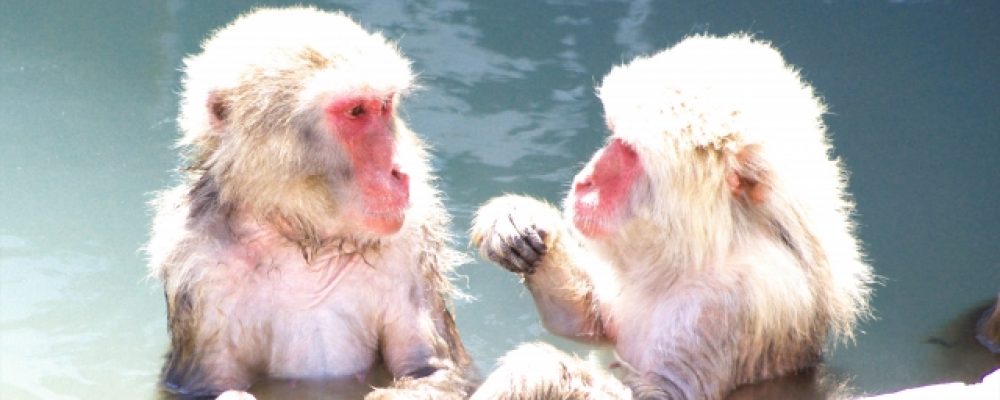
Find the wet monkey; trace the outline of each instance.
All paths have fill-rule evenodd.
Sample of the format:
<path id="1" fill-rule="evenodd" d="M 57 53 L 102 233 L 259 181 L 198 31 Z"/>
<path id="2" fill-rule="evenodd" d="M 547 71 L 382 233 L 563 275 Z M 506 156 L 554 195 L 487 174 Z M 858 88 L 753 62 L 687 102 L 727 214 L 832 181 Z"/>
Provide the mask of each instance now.
<path id="1" fill-rule="evenodd" d="M 511 352 L 472 398 L 619 398 L 720 399 L 738 386 L 813 366 L 820 361 L 828 338 L 850 339 L 856 322 L 867 314 L 871 271 L 862 256 L 850 216 L 854 207 L 845 190 L 846 178 L 839 161 L 833 158 L 822 117 L 826 108 L 811 88 L 771 45 L 742 34 L 725 37 L 693 36 L 666 50 L 613 68 L 598 88 L 611 136 L 574 179 L 562 210 L 526 196 L 506 195 L 489 201 L 478 210 L 471 232 L 472 242 L 485 257 L 522 276 L 535 301 L 544 325 L 554 333 L 581 341 L 613 346 L 622 362 L 624 388 L 607 374 L 543 345 L 530 345 Z M 557 374 L 536 375 L 518 365 L 563 371 Z"/>
<path id="2" fill-rule="evenodd" d="M 464 398 L 475 382 L 473 366 L 456 331 L 448 302 L 453 289 L 446 277 L 462 257 L 450 247 L 449 220 L 434 186 L 425 146 L 399 116 L 398 105 L 414 81 L 409 61 L 379 33 L 369 33 L 344 14 L 303 8 L 253 10 L 213 33 L 202 45 L 201 52 L 185 59 L 182 100 L 178 121 L 189 162 L 179 185 L 161 193 L 153 203 L 156 213 L 147 249 L 151 274 L 164 283 L 171 345 L 163 372 L 164 387 L 178 394 L 202 396 L 249 388 L 258 378 L 362 378 L 380 364 L 394 377 L 391 386 L 370 392 L 369 398 Z"/>

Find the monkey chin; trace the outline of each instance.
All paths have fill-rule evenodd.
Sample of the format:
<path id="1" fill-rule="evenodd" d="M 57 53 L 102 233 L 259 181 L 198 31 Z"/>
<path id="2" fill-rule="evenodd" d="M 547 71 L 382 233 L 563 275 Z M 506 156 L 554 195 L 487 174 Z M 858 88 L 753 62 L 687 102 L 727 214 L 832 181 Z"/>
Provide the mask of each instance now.
<path id="1" fill-rule="evenodd" d="M 631 212 L 620 203 L 616 203 L 606 198 L 598 190 L 582 189 L 575 189 L 570 192 L 566 202 L 567 217 L 581 234 L 589 239 L 598 240 L 605 238 L 619 229 L 620 225 L 631 216 Z"/>
<path id="2" fill-rule="evenodd" d="M 368 231 L 379 236 L 388 236 L 396 233 L 400 231 L 405 221 L 405 207 L 397 211 L 384 211 L 378 212 L 368 211 L 361 219 L 363 227 Z"/>
<path id="3" fill-rule="evenodd" d="M 578 231 L 588 238 L 593 239 L 599 239 L 608 236 L 610 230 L 603 221 L 578 214 L 575 214 L 573 218 L 574 224 Z"/>

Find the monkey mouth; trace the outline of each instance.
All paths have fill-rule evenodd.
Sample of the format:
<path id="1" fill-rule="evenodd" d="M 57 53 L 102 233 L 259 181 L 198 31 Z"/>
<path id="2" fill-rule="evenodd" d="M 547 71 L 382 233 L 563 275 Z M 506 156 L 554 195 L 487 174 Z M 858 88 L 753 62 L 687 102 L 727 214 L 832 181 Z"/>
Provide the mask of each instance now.
<path id="1" fill-rule="evenodd" d="M 572 204 L 572 220 L 577 229 L 587 237 L 595 238 L 607 235 L 609 228 L 608 218 L 611 213 L 604 204 L 600 189 L 594 185 L 592 180 L 588 176 L 587 178 L 579 179 L 573 184 L 573 188 L 571 195 L 573 199 Z"/>
<path id="2" fill-rule="evenodd" d="M 606 216 L 600 216 L 593 210 L 581 210 L 578 205 L 572 214 L 572 220 L 578 231 L 588 238 L 596 239 L 604 237 L 608 235 L 611 229 L 611 224 Z"/>
<path id="3" fill-rule="evenodd" d="M 390 235 L 399 231 L 405 221 L 405 208 L 400 210 L 390 211 L 366 211 L 362 219 L 364 226 L 373 233 L 380 235 Z"/>
<path id="4" fill-rule="evenodd" d="M 366 206 L 362 207 L 360 218 L 364 226 L 370 231 L 379 235 L 389 235 L 398 232 L 405 221 L 406 213 L 410 205 L 407 191 L 399 192 L 398 191 L 390 194 L 385 194 L 373 197 L 369 197 L 365 199 Z"/>
<path id="5" fill-rule="evenodd" d="M 597 239 L 605 237 L 612 233 L 632 213 L 621 203 L 621 199 L 614 198 L 616 194 L 610 194 L 605 190 L 601 190 L 585 180 L 575 185 L 571 195 L 571 219 L 578 231 L 588 238 Z"/>
<path id="6" fill-rule="evenodd" d="M 615 138 L 595 155 L 591 163 L 574 178 L 571 194 L 574 223 L 580 232 L 591 238 L 603 237 L 619 226 L 627 213 L 627 205 L 632 195 L 634 185 L 642 172 L 642 167 L 634 147 L 619 138 Z"/>
<path id="7" fill-rule="evenodd" d="M 397 164 L 390 167 L 359 176 L 359 183 L 362 193 L 358 216 L 364 227 L 376 234 L 383 235 L 393 234 L 401 228 L 405 219 L 405 213 L 409 206 L 409 176 L 401 170 Z"/>

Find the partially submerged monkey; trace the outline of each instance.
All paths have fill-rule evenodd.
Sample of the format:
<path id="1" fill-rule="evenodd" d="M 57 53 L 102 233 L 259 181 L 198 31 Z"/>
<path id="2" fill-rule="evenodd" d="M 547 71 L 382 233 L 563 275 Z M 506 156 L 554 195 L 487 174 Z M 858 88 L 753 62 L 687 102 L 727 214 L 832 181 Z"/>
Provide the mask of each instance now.
<path id="1" fill-rule="evenodd" d="M 203 44 L 201 53 L 186 58 L 179 123 L 190 160 L 181 184 L 160 194 L 154 203 L 156 214 L 148 247 L 150 273 L 164 283 L 171 343 L 162 377 L 167 390 L 184 395 L 212 395 L 231 389 L 247 390 L 259 377 L 300 378 L 362 377 L 380 362 L 395 377 L 391 387 L 372 392 L 368 397 L 464 398 L 474 383 L 474 369 L 457 333 L 448 305 L 453 289 L 446 277 L 462 256 L 449 247 L 448 218 L 433 183 L 424 143 L 399 119 L 398 104 L 413 82 L 409 61 L 379 33 L 369 33 L 345 15 L 308 8 L 256 9 L 214 33 Z"/>
<path id="2" fill-rule="evenodd" d="M 607 142 L 576 177 L 564 205 L 565 219 L 556 208 L 533 198 L 509 195 L 491 200 L 478 211 L 470 234 L 483 256 L 520 275 L 533 296 L 545 326 L 554 333 L 580 341 L 613 345 L 622 362 L 627 390 L 605 373 L 544 346 L 530 345 L 510 353 L 472 398 L 540 399 L 547 398 L 623 398 L 720 399 L 736 387 L 816 365 L 829 336 L 850 340 L 857 320 L 867 314 L 871 270 L 863 260 L 850 217 L 854 207 L 845 191 L 846 179 L 838 160 L 833 158 L 822 118 L 825 108 L 815 92 L 771 45 L 740 34 L 727 37 L 691 36 L 670 49 L 612 69 L 598 89 L 611 134 Z M 534 374 L 519 364 L 557 373 Z"/>

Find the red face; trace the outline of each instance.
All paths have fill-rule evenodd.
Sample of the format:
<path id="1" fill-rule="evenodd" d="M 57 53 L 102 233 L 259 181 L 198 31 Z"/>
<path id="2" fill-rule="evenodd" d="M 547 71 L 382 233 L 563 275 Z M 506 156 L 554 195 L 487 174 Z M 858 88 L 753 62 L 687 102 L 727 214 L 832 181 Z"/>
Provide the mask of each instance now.
<path id="1" fill-rule="evenodd" d="M 574 225 L 586 236 L 592 238 L 600 238 L 611 232 L 627 216 L 629 199 L 633 185 L 642 172 L 642 167 L 637 154 L 631 146 L 616 138 L 596 154 L 592 169 L 579 174 L 574 180 L 572 190 Z"/>
<path id="2" fill-rule="evenodd" d="M 344 147 L 352 165 L 354 180 L 361 204 L 350 207 L 351 211 L 364 227 L 377 234 L 391 234 L 397 232 L 403 224 L 405 211 L 408 206 L 409 194 L 408 176 L 393 162 L 395 143 L 393 123 L 393 104 L 390 98 L 355 97 L 337 100 L 327 107 L 326 112 L 328 121 L 336 138 Z"/>

